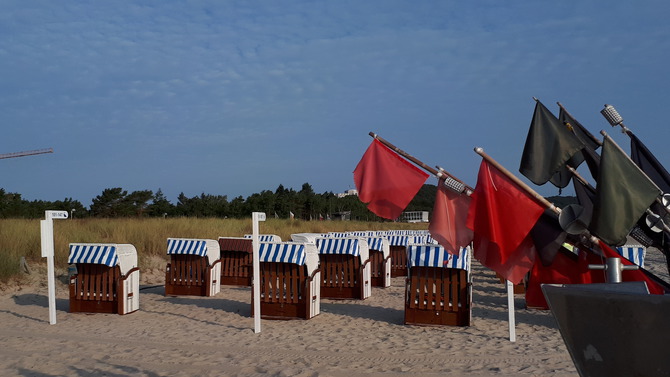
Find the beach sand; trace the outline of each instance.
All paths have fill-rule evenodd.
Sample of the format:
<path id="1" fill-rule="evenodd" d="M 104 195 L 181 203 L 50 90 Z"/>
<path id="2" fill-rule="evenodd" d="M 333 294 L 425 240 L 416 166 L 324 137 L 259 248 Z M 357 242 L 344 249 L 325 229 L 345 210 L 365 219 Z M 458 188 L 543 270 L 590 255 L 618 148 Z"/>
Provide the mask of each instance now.
<path id="1" fill-rule="evenodd" d="M 506 290 L 492 272 L 473 260 L 473 319 L 470 327 L 439 327 L 407 326 L 403 324 L 404 278 L 394 278 L 390 288 L 374 288 L 371 297 L 365 300 L 321 300 L 321 314 L 309 320 L 276 321 L 262 320 L 262 333 L 254 334 L 251 310 L 251 288 L 224 286 L 216 297 L 164 297 L 164 272 L 156 269 L 141 272 L 140 310 L 126 315 L 69 313 L 69 302 L 65 277 L 60 275 L 57 287 L 57 324 L 49 325 L 48 292 L 44 268 L 32 268 L 33 283 L 3 287 L 0 298 L 0 376 L 335 376 L 349 377 L 356 376 L 574 376 L 578 375 L 550 311 L 524 309 L 524 295 L 516 295 L 516 343 L 509 340 Z"/>

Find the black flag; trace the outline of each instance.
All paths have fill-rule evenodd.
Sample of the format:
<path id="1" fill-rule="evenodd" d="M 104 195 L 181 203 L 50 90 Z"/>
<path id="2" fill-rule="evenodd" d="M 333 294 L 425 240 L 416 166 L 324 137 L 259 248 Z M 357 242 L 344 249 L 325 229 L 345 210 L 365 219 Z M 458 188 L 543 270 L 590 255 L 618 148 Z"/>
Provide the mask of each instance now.
<path id="1" fill-rule="evenodd" d="M 593 217 L 589 229 L 608 245 L 620 245 L 624 243 L 629 232 L 644 213 L 660 194 L 660 190 L 655 185 L 609 137 L 605 137 L 601 158 L 600 168 L 596 190 L 596 197 Z"/>
<path id="2" fill-rule="evenodd" d="M 665 193 L 670 193 L 670 174 L 648 149 L 632 132 L 628 131 L 628 134 L 631 139 L 631 158 L 640 169 Z"/>
<path id="3" fill-rule="evenodd" d="M 561 188 L 567 186 L 571 177 L 570 173 L 564 171 L 566 162 L 582 149 L 583 145 L 572 132 L 553 115 L 541 102 L 537 101 L 522 155 L 519 171 L 532 182 L 538 185 L 542 185 L 551 180 L 554 185 Z"/>

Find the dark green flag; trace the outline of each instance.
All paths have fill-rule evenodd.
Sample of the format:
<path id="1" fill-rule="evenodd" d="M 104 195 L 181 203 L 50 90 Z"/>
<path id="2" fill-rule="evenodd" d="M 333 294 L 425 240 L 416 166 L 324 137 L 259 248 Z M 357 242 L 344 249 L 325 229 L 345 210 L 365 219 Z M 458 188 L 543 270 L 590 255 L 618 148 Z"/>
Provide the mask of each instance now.
<path id="1" fill-rule="evenodd" d="M 551 178 L 564 171 L 566 162 L 584 147 L 577 137 L 550 112 L 541 102 L 537 101 L 521 160 L 519 171 L 532 182 L 538 185 L 543 185 L 551 179 L 553 184 L 561 188 L 567 186 L 570 177 L 563 176 Z"/>
<path id="2" fill-rule="evenodd" d="M 647 209 L 661 193 L 657 187 L 609 137 L 605 136 L 601 156 L 599 175 L 597 183 L 593 217 L 591 224 L 589 228 L 596 236 L 609 245 L 622 245 L 626 240 L 626 236 L 644 214 Z"/>

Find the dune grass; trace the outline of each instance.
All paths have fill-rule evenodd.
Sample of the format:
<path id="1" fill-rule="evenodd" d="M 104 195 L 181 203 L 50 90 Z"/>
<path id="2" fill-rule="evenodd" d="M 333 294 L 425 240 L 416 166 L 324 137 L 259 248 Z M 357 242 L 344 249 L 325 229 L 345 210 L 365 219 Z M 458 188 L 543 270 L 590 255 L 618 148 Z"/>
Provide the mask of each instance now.
<path id="1" fill-rule="evenodd" d="M 57 268 L 66 269 L 69 244 L 81 242 L 90 243 L 126 243 L 134 245 L 138 253 L 138 262 L 141 269 L 151 257 L 158 256 L 166 258 L 167 237 L 218 239 L 222 236 L 240 237 L 253 231 L 251 219 L 183 218 L 164 219 L 160 218 L 148 218 L 146 219 L 90 219 L 54 220 L 54 228 L 55 264 Z M 39 220 L 10 219 L 0 219 L 0 282 L 5 282 L 10 279 L 21 279 L 20 258 L 25 257 L 29 265 L 45 263 L 41 255 L 40 224 Z M 286 241 L 290 239 L 290 234 L 306 232 L 317 233 L 365 230 L 426 229 L 428 224 L 416 224 L 384 222 L 330 221 L 307 221 L 271 218 L 259 225 L 261 234 L 276 234 Z"/>

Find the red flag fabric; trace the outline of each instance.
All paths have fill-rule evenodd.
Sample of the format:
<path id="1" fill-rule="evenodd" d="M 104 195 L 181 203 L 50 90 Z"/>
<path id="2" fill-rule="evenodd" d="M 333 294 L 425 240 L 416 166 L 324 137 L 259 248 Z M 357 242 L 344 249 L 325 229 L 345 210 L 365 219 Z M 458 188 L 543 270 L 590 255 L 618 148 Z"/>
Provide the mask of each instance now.
<path id="1" fill-rule="evenodd" d="M 461 248 L 471 243 L 473 238 L 473 233 L 471 229 L 467 228 L 466 224 L 471 198 L 464 193 L 458 193 L 450 189 L 445 185 L 444 181 L 439 179 L 438 186 L 433 211 L 429 227 L 431 237 L 437 241 L 445 250 L 451 254 L 458 254 Z"/>
<path id="2" fill-rule="evenodd" d="M 593 253 L 582 251 L 578 249 L 578 255 L 566 250 L 559 251 L 553 260 L 551 265 L 545 266 L 538 260 L 534 265 L 531 271 L 526 288 L 525 300 L 527 308 L 538 309 L 548 309 L 548 305 L 541 289 L 541 284 L 576 284 L 605 283 L 605 278 L 602 271 L 590 270 L 588 264 L 603 264 L 602 259 Z"/>
<path id="3" fill-rule="evenodd" d="M 354 171 L 354 180 L 360 200 L 367 204 L 367 208 L 378 216 L 387 219 L 394 220 L 398 218 L 426 181 L 429 175 L 418 168 L 400 156 L 384 145 L 379 140 L 374 139 L 359 162 Z"/>
<path id="4" fill-rule="evenodd" d="M 474 255 L 482 264 L 498 273 L 511 282 L 516 284 L 521 282 L 525 274 L 532 268 L 536 254 L 533 242 L 528 234 L 543 212 L 544 208 L 495 167 L 483 159 L 479 169 L 477 185 L 473 194 L 467 220 L 467 226 L 474 231 Z"/>

